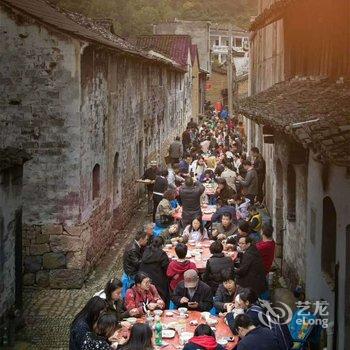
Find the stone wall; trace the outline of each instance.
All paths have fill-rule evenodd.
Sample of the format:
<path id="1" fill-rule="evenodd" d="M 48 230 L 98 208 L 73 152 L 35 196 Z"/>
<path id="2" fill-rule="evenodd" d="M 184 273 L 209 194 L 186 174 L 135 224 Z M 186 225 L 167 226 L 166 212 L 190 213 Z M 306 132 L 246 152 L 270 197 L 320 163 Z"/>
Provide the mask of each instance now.
<path id="1" fill-rule="evenodd" d="M 15 144 L 27 150 L 34 158 L 24 166 L 23 195 L 23 222 L 24 284 L 29 285 L 36 284 L 43 287 L 62 288 L 79 288 L 87 274 L 113 240 L 119 229 L 125 225 L 138 203 L 138 198 L 141 191 L 135 182 L 151 159 L 163 160 L 170 142 L 183 128 L 191 116 L 191 80 L 188 73 L 175 72 L 168 66 L 158 65 L 126 56 L 101 46 L 87 43 L 48 28 L 16 13 L 10 13 L 1 8 L 1 43 L 7 50 L 2 50 L 0 83 L 7 88 L 0 90 L 0 99 L 3 109 L 1 136 L 5 146 Z M 93 181 L 93 170 L 97 168 L 96 176 Z"/>
<path id="2" fill-rule="evenodd" d="M 22 178 L 22 166 L 18 166 L 0 172 L 0 323 L 6 315 L 6 314 L 16 301 L 16 297 L 15 293 L 16 289 L 16 259 L 21 252 L 16 252 L 16 231 L 21 222 L 21 200 Z"/>

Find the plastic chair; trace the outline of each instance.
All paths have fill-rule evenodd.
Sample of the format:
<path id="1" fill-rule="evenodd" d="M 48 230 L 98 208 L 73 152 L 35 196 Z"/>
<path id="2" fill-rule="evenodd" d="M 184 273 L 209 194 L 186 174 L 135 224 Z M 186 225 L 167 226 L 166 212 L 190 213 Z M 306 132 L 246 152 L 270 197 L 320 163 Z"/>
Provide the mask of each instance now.
<path id="1" fill-rule="evenodd" d="M 154 229 L 153 230 L 153 236 L 156 237 L 160 236 L 166 229 L 166 228 L 158 226 L 159 225 L 155 225 Z"/>
<path id="2" fill-rule="evenodd" d="M 171 301 L 169 303 L 169 310 L 176 310 L 177 309 L 175 304 Z"/>
<path id="3" fill-rule="evenodd" d="M 310 339 L 311 334 L 312 334 L 315 327 L 316 320 L 316 316 L 312 313 L 308 311 L 302 309 L 298 309 L 298 310 L 294 312 L 292 319 L 288 327 L 293 340 L 294 345 L 292 349 L 301 350 L 307 350 Z"/>
<path id="4" fill-rule="evenodd" d="M 123 300 L 124 299 L 126 294 L 127 290 L 131 288 L 131 287 L 135 282 L 133 278 L 125 274 L 125 272 L 123 272 L 122 279 L 122 290 L 121 295 Z"/>

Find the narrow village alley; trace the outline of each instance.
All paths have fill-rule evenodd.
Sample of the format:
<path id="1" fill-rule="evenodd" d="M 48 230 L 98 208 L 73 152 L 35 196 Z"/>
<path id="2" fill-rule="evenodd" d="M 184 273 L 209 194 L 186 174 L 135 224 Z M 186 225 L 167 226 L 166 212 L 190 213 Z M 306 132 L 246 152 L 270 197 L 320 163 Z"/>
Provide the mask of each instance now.
<path id="1" fill-rule="evenodd" d="M 0 349 L 29 350 L 350 350 L 350 146 L 350 0 L 154 0 L 0 0 Z"/>

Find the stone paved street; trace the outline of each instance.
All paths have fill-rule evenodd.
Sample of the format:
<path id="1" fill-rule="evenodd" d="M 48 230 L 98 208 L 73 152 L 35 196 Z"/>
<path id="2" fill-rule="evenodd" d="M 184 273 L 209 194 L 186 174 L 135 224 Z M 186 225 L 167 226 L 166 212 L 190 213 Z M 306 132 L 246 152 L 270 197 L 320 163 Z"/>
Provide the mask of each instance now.
<path id="1" fill-rule="evenodd" d="M 139 228 L 145 221 L 146 212 L 142 206 L 136 212 L 130 223 L 125 230 L 119 232 L 116 240 L 114 244 L 102 258 L 96 269 L 92 273 L 81 290 L 40 290 L 33 288 L 26 288 L 24 292 L 24 315 L 26 326 L 18 336 L 20 341 L 16 347 L 18 349 L 68 349 L 69 330 L 69 326 L 74 316 L 83 306 L 90 297 L 95 293 L 103 288 L 107 280 L 116 275 L 121 277 L 122 267 L 122 256 L 125 246 L 132 238 L 131 232 L 135 229 Z"/>

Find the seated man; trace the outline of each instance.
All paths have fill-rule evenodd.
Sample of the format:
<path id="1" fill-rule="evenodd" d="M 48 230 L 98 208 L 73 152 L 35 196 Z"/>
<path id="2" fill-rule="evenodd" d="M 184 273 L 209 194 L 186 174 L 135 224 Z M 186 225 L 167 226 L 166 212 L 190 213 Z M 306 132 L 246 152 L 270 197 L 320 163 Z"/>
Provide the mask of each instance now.
<path id="1" fill-rule="evenodd" d="M 231 257 L 225 256 L 223 252 L 223 244 L 218 240 L 212 243 L 209 248 L 212 255 L 207 262 L 205 272 L 203 276 L 203 281 L 207 283 L 211 288 L 214 296 L 218 287 L 223 281 L 222 277 L 221 272 L 227 270 L 231 271 L 232 276 L 233 274 L 234 263 Z"/>
<path id="2" fill-rule="evenodd" d="M 186 245 L 182 243 L 178 243 L 175 248 L 175 251 L 178 258 L 177 260 L 172 260 L 169 264 L 166 272 L 167 276 L 170 280 L 170 290 L 173 291 L 177 286 L 179 282 L 183 281 L 184 277 L 184 272 L 191 269 L 196 271 L 196 264 L 186 259 L 188 249 Z"/>
<path id="3" fill-rule="evenodd" d="M 212 223 L 216 222 L 220 222 L 222 218 L 222 215 L 226 213 L 230 213 L 233 221 L 234 223 L 236 216 L 236 211 L 234 206 L 230 205 L 223 205 L 221 201 L 218 201 L 217 204 L 217 208 L 216 212 L 212 215 L 211 220 Z"/>
<path id="4" fill-rule="evenodd" d="M 234 235 L 235 234 L 237 230 L 237 226 L 233 223 L 232 216 L 230 213 L 227 212 L 222 214 L 221 223 L 215 227 L 215 228 L 212 232 L 212 239 L 216 240 L 216 239 L 220 240 L 224 240 L 229 237 Z"/>
<path id="5" fill-rule="evenodd" d="M 199 280 L 198 274 L 196 270 L 191 269 L 184 272 L 184 280 L 178 284 L 171 296 L 171 299 L 177 308 L 180 307 L 186 307 L 190 310 L 203 311 L 208 311 L 212 308 L 213 304 L 213 299 L 211 289 L 207 284 Z"/>
<path id="6" fill-rule="evenodd" d="M 238 343 L 237 350 L 248 350 L 252 349 L 257 350 L 279 350 L 281 349 L 279 345 L 278 340 L 274 334 L 269 328 L 260 326 L 256 327 L 253 323 L 251 319 L 245 314 L 241 314 L 235 318 L 233 327 L 235 332 L 242 340 Z"/>
<path id="7" fill-rule="evenodd" d="M 219 285 L 214 298 L 214 306 L 218 312 L 224 313 L 232 311 L 236 295 L 243 289 L 237 285 L 235 281 L 235 278 L 231 270 L 224 270 L 221 274 L 222 279 L 223 283 Z"/>

